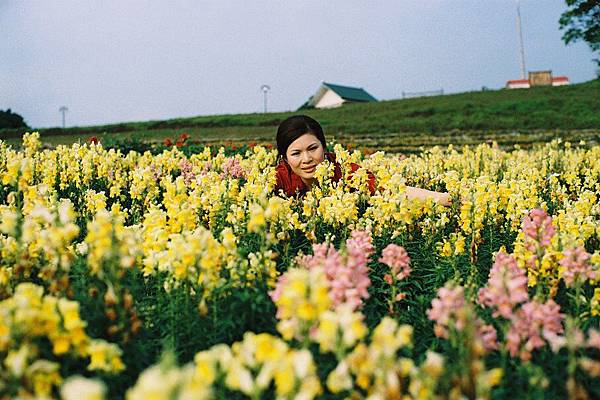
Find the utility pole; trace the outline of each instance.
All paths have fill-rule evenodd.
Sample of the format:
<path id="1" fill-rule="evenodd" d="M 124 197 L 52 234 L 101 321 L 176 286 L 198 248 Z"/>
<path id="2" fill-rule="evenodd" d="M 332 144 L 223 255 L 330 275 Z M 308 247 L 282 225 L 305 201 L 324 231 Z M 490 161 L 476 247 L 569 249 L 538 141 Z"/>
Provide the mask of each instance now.
<path id="1" fill-rule="evenodd" d="M 268 85 L 264 84 L 261 87 L 261 91 L 263 92 L 264 96 L 264 113 L 268 112 L 267 111 L 267 94 L 270 89 L 270 88 Z"/>
<path id="2" fill-rule="evenodd" d="M 64 129 L 66 125 L 65 122 L 65 115 L 68 110 L 69 109 L 65 106 L 61 106 L 58 111 L 62 113 L 62 128 Z"/>
<path id="3" fill-rule="evenodd" d="M 521 21 L 520 4 L 520 0 L 516 0 L 517 12 L 517 28 L 519 37 L 520 49 L 520 53 L 521 75 L 521 79 L 526 79 L 525 58 L 523 39 Z"/>

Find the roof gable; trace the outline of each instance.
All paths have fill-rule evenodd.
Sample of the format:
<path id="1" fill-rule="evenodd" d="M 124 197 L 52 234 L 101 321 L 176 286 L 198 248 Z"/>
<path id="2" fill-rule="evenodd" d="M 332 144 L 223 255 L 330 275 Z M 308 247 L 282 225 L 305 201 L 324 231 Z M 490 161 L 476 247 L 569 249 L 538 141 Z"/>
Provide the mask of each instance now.
<path id="1" fill-rule="evenodd" d="M 376 99 L 364 90 L 365 89 L 338 85 L 329 83 L 323 82 L 323 85 L 327 87 L 339 95 L 342 99 L 346 100 L 368 102 L 377 101 Z"/>

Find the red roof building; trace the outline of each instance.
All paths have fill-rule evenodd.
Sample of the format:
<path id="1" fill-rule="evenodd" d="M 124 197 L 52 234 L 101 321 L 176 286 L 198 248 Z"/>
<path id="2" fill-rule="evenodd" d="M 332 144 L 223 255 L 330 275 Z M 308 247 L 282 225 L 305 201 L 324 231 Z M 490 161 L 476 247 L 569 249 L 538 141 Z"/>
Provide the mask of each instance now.
<path id="1" fill-rule="evenodd" d="M 570 84 L 568 77 L 564 76 L 558 76 L 556 77 L 552 76 L 551 71 L 539 71 L 537 72 L 529 72 L 529 79 L 524 79 L 508 80 L 506 84 L 506 88 L 511 89 L 521 89 L 528 88 L 536 86 L 561 86 Z"/>
<path id="2" fill-rule="evenodd" d="M 507 81 L 506 86 L 506 88 L 511 89 L 530 88 L 530 84 L 528 79 L 519 79 L 517 80 L 511 80 Z"/>
<path id="3" fill-rule="evenodd" d="M 570 83 L 568 77 L 564 76 L 559 76 L 557 77 L 553 77 L 552 80 L 552 86 L 556 86 L 569 85 Z"/>

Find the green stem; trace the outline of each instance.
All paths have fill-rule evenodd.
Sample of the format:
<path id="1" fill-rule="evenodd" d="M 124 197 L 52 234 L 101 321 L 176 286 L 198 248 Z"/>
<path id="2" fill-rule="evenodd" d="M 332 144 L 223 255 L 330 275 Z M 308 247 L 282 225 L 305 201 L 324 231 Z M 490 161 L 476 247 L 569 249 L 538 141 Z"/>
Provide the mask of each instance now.
<path id="1" fill-rule="evenodd" d="M 576 294 L 575 303 L 576 308 L 575 306 L 576 313 L 575 318 L 576 318 L 575 322 L 575 326 L 579 325 L 580 314 L 581 300 L 581 290 L 582 288 L 581 281 L 578 276 L 577 278 L 576 283 L 576 289 L 575 296 Z"/>

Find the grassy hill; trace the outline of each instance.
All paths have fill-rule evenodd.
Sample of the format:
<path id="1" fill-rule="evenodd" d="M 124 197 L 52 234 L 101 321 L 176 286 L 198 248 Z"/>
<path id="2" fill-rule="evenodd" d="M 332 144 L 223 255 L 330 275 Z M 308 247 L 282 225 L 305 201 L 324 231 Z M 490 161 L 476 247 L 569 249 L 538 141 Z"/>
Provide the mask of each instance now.
<path id="1" fill-rule="evenodd" d="M 600 131 L 600 79 L 570 86 L 533 88 L 526 90 L 500 90 L 386 101 L 363 104 L 349 104 L 336 109 L 302 111 L 321 122 L 328 137 L 334 137 L 339 141 L 391 151 L 413 151 L 422 146 L 452 143 L 460 145 L 495 140 L 502 145 L 527 144 L 549 141 L 557 137 L 572 141 L 584 140 L 597 144 Z M 149 141 L 161 141 L 166 137 L 174 138 L 186 131 L 192 140 L 202 143 L 216 143 L 225 142 L 241 143 L 253 140 L 260 142 L 272 142 L 279 122 L 295 112 L 280 113 L 221 115 L 83 127 L 40 129 L 43 140 L 51 144 L 70 143 L 96 136 L 102 140 L 131 139 Z M 0 138 L 14 143 L 18 141 L 24 130 L 2 130 Z"/>

